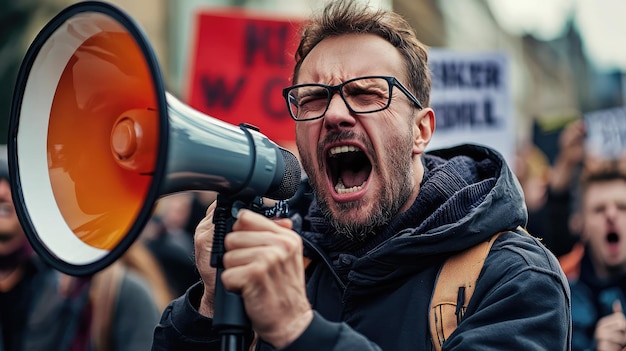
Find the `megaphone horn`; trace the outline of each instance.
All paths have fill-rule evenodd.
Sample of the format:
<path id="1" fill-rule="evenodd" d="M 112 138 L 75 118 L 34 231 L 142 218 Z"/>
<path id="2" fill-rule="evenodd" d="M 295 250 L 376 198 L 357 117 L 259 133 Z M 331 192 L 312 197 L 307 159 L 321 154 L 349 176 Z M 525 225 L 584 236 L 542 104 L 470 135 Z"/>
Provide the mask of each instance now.
<path id="1" fill-rule="evenodd" d="M 89 275 L 101 270 L 121 256 L 139 235 L 152 214 L 154 204 L 159 197 L 179 191 L 206 190 L 238 198 L 265 196 L 276 199 L 287 199 L 295 193 L 300 182 L 300 166 L 294 155 L 274 143 L 254 128 L 245 125 L 235 126 L 196 111 L 165 91 L 157 60 L 141 29 L 125 12 L 107 2 L 85 1 L 67 7 L 44 26 L 28 49 L 19 71 L 9 121 L 8 159 L 12 193 L 18 217 L 34 250 L 56 269 L 71 275 Z"/>

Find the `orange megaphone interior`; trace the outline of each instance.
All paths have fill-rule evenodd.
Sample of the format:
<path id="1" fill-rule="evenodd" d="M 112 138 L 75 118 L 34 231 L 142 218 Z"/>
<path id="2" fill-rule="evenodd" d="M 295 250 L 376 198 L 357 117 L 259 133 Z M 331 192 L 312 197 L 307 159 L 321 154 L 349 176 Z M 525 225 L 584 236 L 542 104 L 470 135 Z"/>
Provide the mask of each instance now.
<path id="1" fill-rule="evenodd" d="M 67 64 L 58 83 L 50 112 L 47 145 L 47 149 L 50 181 L 57 205 L 67 224 L 79 239 L 91 246 L 107 250 L 114 248 L 131 228 L 144 204 L 152 179 L 156 158 L 159 128 L 157 95 L 146 59 L 131 35 L 126 32 L 100 32 L 87 40 L 76 50 Z M 119 117 L 129 110 L 151 110 L 154 118 L 140 133 L 144 145 L 143 164 L 153 165 L 151 169 L 140 172 L 120 166 L 118 160 L 111 148 L 126 149 L 125 143 L 136 143 L 134 139 L 120 139 L 120 126 L 115 134 L 116 146 L 111 146 L 112 132 Z"/>

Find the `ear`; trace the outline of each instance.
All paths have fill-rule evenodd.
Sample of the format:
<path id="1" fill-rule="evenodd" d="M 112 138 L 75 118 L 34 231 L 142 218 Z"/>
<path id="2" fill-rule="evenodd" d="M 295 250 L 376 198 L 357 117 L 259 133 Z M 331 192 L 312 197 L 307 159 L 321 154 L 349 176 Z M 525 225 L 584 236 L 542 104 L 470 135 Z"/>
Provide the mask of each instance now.
<path id="1" fill-rule="evenodd" d="M 414 123 L 414 139 L 413 154 L 422 154 L 425 150 L 429 143 L 433 135 L 435 128 L 435 115 L 434 111 L 430 108 L 425 108 L 418 111 Z"/>

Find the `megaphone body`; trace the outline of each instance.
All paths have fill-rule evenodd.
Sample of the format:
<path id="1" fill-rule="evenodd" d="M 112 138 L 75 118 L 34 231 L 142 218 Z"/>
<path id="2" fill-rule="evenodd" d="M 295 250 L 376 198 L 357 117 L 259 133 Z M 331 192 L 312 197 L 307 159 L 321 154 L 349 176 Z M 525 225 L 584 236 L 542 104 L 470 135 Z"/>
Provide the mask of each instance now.
<path id="1" fill-rule="evenodd" d="M 63 10 L 42 29 L 27 52 L 18 75 L 9 122 L 8 157 L 11 186 L 17 213 L 34 250 L 55 268 L 71 275 L 88 275 L 99 271 L 120 257 L 139 235 L 152 214 L 154 204 L 158 198 L 179 191 L 201 190 L 214 191 L 229 197 L 247 199 L 259 196 L 285 200 L 295 193 L 300 182 L 300 166 L 294 155 L 274 143 L 254 128 L 246 125 L 235 126 L 195 110 L 166 92 L 156 58 L 140 28 L 120 9 L 105 3 L 88 1 L 75 4 Z"/>

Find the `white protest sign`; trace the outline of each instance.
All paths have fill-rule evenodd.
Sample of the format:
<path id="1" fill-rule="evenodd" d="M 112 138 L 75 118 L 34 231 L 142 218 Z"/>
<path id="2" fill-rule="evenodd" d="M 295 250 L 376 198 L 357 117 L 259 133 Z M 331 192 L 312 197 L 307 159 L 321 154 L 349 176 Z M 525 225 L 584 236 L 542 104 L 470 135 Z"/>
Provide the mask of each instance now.
<path id="1" fill-rule="evenodd" d="M 608 159 L 615 159 L 626 156 L 626 108 L 620 107 L 590 112 L 584 114 L 584 118 L 586 129 L 586 147 L 588 152 L 599 158 Z"/>
<path id="2" fill-rule="evenodd" d="M 431 106 L 435 112 L 436 120 L 436 130 L 427 150 L 432 150 L 467 143 L 486 145 L 495 149 L 503 155 L 509 164 L 513 162 L 516 144 L 516 139 L 509 76 L 509 58 L 504 52 L 464 52 L 435 48 L 430 48 L 429 53 L 429 66 L 432 72 L 432 81 Z"/>

